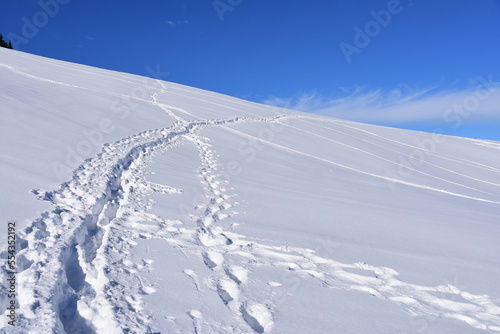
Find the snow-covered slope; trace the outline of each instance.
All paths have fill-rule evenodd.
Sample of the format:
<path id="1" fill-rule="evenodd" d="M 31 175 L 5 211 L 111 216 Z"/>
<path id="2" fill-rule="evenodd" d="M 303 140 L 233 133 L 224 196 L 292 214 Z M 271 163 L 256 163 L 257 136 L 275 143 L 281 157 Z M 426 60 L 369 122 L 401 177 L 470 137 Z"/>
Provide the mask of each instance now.
<path id="1" fill-rule="evenodd" d="M 62 62 L 0 48 L 1 224 L 1 254 L 6 268 L 8 222 L 16 222 L 16 275 L 2 269 L 0 304 L 3 313 L 0 324 L 2 333 L 466 333 L 500 333 L 500 143 L 434 135 L 349 122 L 270 107 L 167 82 Z M 14 326 L 8 324 L 10 277 L 15 275 L 17 304 Z"/>

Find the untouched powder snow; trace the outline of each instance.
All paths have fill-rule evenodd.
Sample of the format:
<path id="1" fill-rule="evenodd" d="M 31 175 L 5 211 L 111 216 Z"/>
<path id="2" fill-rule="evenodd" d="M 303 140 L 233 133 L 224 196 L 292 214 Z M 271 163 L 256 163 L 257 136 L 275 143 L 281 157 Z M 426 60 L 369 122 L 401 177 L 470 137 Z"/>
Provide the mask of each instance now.
<path id="1" fill-rule="evenodd" d="M 0 49 L 1 147 L 1 256 L 3 263 L 0 279 L 1 333 L 237 333 L 500 333 L 500 143 L 451 137 L 374 126 L 279 109 L 163 81 L 88 67 Z M 7 223 L 16 222 L 15 268 L 8 267 Z M 8 309 L 12 300 L 17 304 L 14 312 Z M 13 274 L 17 284 L 9 285 Z"/>

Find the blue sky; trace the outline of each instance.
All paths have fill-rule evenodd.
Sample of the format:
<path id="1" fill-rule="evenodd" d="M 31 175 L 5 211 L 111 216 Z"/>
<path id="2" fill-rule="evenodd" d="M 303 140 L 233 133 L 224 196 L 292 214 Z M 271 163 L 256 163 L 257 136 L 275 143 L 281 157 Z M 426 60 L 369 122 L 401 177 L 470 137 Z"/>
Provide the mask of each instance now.
<path id="1" fill-rule="evenodd" d="M 226 94 L 257 102 L 263 102 L 330 116 L 377 124 L 455 135 L 500 140 L 500 0 L 340 0 L 307 1 L 303 0 L 154 0 L 137 1 L 67 0 L 4 0 L 0 14 L 0 34 L 12 38 L 16 49 L 48 57 L 141 75 L 148 75 L 147 67 L 158 68 L 169 73 L 165 80 Z"/>

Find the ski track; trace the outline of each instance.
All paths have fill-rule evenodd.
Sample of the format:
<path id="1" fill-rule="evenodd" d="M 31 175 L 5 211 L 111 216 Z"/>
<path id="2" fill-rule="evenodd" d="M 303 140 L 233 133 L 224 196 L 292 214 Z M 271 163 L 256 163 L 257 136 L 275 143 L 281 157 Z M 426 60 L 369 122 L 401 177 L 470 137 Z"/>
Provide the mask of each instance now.
<path id="1" fill-rule="evenodd" d="M 334 120 L 321 118 L 322 121 L 339 125 L 347 129 L 355 130 L 355 131 L 367 134 L 379 140 L 393 143 L 399 146 L 406 147 L 410 148 L 414 150 L 422 150 L 422 148 L 417 146 L 397 141 L 393 139 L 387 138 L 369 131 L 350 125 L 345 124 L 354 122 L 339 120 Z M 465 165 L 483 169 L 490 171 L 496 172 L 500 172 L 500 169 L 495 167 L 479 163 L 465 159 L 457 157 L 453 157 L 446 154 L 440 153 L 442 154 L 434 154 L 435 157 Z M 480 145 L 480 141 L 475 139 L 476 144 Z M 466 140 L 473 140 L 471 139 L 463 139 Z"/>
<path id="2" fill-rule="evenodd" d="M 234 232 L 232 228 L 235 203 L 230 185 L 222 179 L 217 158 L 209 139 L 200 135 L 200 130 L 206 127 L 222 127 L 240 135 L 250 137 L 229 127 L 234 124 L 248 122 L 278 122 L 302 116 L 282 115 L 265 118 L 238 117 L 226 119 L 200 120 L 188 111 L 159 103 L 156 98 L 167 89 L 160 81 L 160 93 L 152 93 L 150 103 L 163 110 L 177 121 L 171 127 L 143 132 L 104 146 L 96 157 L 85 161 L 74 173 L 72 178 L 53 191 L 33 190 L 39 197 L 53 204 L 53 209 L 44 213 L 20 234 L 19 269 L 19 324 L 10 333 L 42 332 L 47 333 L 157 333 L 155 320 L 147 309 L 142 297 L 157 290 L 139 274 L 144 270 L 154 270 L 151 261 L 146 259 L 141 264 L 131 261 L 131 252 L 138 238 L 163 240 L 185 253 L 194 254 L 210 269 L 211 278 L 202 280 L 201 274 L 187 268 L 183 272 L 191 278 L 197 292 L 212 290 L 233 315 L 233 319 L 216 319 L 217 326 L 210 327 L 201 311 L 193 309 L 186 313 L 193 322 L 193 333 L 204 333 L 223 328 L 234 333 L 266 333 L 272 331 L 275 317 L 279 316 L 278 303 L 273 302 L 272 294 L 266 301 L 255 300 L 245 290 L 248 279 L 252 277 L 252 267 L 276 267 L 300 277 L 316 280 L 327 289 L 341 289 L 362 291 L 399 305 L 411 314 L 440 316 L 461 320 L 478 329 L 500 332 L 500 304 L 486 295 L 475 295 L 451 285 L 432 287 L 406 283 L 397 278 L 398 273 L 393 269 L 361 263 L 346 264 L 318 256 L 312 250 L 285 246 L 270 246 Z M 192 209 L 191 217 L 195 227 L 191 229 L 185 227 L 183 222 L 164 219 L 146 212 L 151 206 L 146 197 L 152 193 L 174 196 L 183 190 L 146 181 L 145 170 L 156 156 L 177 145 L 194 145 L 198 151 L 200 164 L 197 170 L 205 192 L 205 202 Z M 273 143 L 265 142 L 275 147 L 317 159 L 367 175 L 384 178 Z M 476 200 L 483 200 L 397 180 L 393 181 Z M 281 285 L 273 281 L 269 289 Z M 191 117 L 191 121 L 185 120 L 180 114 Z"/>
<path id="3" fill-rule="evenodd" d="M 363 153 L 372 156 L 376 158 L 390 163 L 400 167 L 404 167 L 409 169 L 415 172 L 437 180 L 452 184 L 461 187 L 479 192 L 490 195 L 494 195 L 493 194 L 473 188 L 468 186 L 445 179 L 417 170 L 418 169 L 408 167 L 401 164 L 388 159 L 382 157 L 372 153 L 341 142 L 336 140 L 331 139 L 314 133 L 309 131 L 298 128 L 287 124 L 287 126 L 296 130 L 307 133 L 310 135 L 318 137 L 324 140 L 330 141 L 342 146 L 348 147 L 349 148 Z M 452 172 L 461 176 L 462 177 L 468 177 L 458 173 Z M 499 184 L 489 183 L 496 186 L 500 186 Z M 484 182 L 480 180 L 474 179 L 477 181 Z M 451 171 L 443 168 L 444 170 Z"/>
<path id="4" fill-rule="evenodd" d="M 38 81 L 71 88 L 87 91 L 97 95 L 103 94 L 102 90 L 97 90 L 93 88 L 85 87 L 80 86 L 54 80 L 41 77 L 27 73 L 19 69 L 9 65 L 5 64 L 0 64 L 0 68 L 6 68 L 14 73 L 27 78 Z M 139 97 L 131 95 L 122 94 L 118 93 L 106 92 L 105 94 L 109 96 L 113 96 L 120 99 L 127 100 L 133 100 L 139 102 L 143 102 L 147 103 L 148 101 Z M 157 80 L 150 79 L 151 83 L 155 83 L 160 84 L 161 88 L 165 87 L 164 84 Z M 138 84 L 133 82 L 125 80 L 119 79 L 115 77 L 115 80 L 124 82 L 132 84 Z M 146 87 L 149 89 L 157 89 L 152 87 Z M 143 82 L 142 85 L 146 88 L 145 84 Z M 61 115 L 57 115 L 58 117 L 62 117 Z M 78 71 L 86 72 L 82 70 Z M 102 74 L 99 75 L 102 76 Z"/>
<path id="5" fill-rule="evenodd" d="M 304 116 L 302 119 L 303 122 L 337 133 L 341 134 L 343 136 L 362 141 L 369 144 L 377 147 L 377 148 L 386 150 L 397 154 L 400 156 L 408 158 L 413 158 L 410 154 L 396 150 L 386 146 L 388 145 L 382 145 L 372 141 L 367 140 L 358 136 L 357 137 L 345 132 L 341 131 L 337 129 L 326 127 L 320 124 L 316 123 L 308 122 Z M 463 174 L 438 165 L 433 163 L 429 161 L 426 161 L 425 164 L 442 170 L 448 173 L 457 175 L 462 178 L 465 178 L 491 185 L 500 187 L 500 184 L 476 178 L 469 175 Z M 422 173 L 415 169 L 408 166 L 401 165 L 391 160 L 391 163 L 407 168 L 415 172 Z M 479 166 L 479 168 L 484 169 L 495 172 L 500 172 L 500 170 L 493 169 L 493 167 L 489 168 L 483 168 L 484 164 L 483 166 Z M 433 152 L 428 152 L 433 156 L 444 159 L 444 158 L 437 155 Z M 429 174 L 424 173 L 422 174 L 428 175 L 434 178 L 436 177 Z M 462 162 L 458 161 L 453 161 L 459 163 L 464 164 Z M 301 131 L 305 131 L 303 129 L 297 128 Z M 468 165 L 478 168 L 478 166 Z M 475 144 L 481 145 L 479 142 Z M 373 155 L 369 151 L 368 154 Z M 330 137 L 325 139 L 330 140 Z M 386 142 L 390 142 L 388 139 Z M 419 150 L 423 150 L 421 147 Z M 426 153 L 428 151 L 423 151 Z M 355 148 L 353 149 L 360 150 Z"/>
<path id="6" fill-rule="evenodd" d="M 307 153 L 282 145 L 256 137 L 240 131 L 231 128 L 225 127 L 225 129 L 233 133 L 249 139 L 258 141 L 259 142 L 284 151 L 291 152 L 326 163 L 357 173 L 387 181 L 391 183 L 396 183 L 408 186 L 436 192 L 456 197 L 488 203 L 495 204 L 500 204 L 500 202 L 483 198 L 457 193 L 438 188 L 433 187 L 426 185 L 403 180 L 383 175 L 368 172 L 352 167 L 330 160 Z"/>

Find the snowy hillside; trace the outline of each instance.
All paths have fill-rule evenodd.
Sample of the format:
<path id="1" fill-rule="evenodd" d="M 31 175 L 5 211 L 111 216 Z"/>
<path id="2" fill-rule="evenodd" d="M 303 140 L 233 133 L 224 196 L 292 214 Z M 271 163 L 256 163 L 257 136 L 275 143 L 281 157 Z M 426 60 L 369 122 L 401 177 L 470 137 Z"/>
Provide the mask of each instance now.
<path id="1" fill-rule="evenodd" d="M 2 333 L 377 333 L 478 333 L 500 333 L 500 143 L 449 137 L 374 126 L 280 109 L 163 81 L 93 68 L 0 49 L 0 114 L 1 254 L 2 262 L 0 298 Z M 17 251 L 8 252 L 9 221 L 17 243 Z"/>

